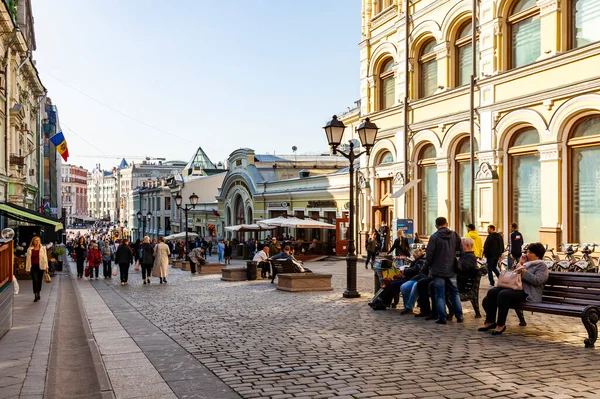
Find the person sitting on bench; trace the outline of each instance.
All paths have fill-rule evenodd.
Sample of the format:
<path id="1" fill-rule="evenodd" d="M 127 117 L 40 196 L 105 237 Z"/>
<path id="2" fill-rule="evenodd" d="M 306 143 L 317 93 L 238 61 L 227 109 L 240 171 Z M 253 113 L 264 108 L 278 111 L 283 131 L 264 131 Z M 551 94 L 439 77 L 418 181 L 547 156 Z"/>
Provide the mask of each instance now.
<path id="1" fill-rule="evenodd" d="M 521 256 L 520 260 L 517 266 L 513 271 L 521 274 L 522 282 L 522 290 L 515 290 L 508 288 L 494 287 L 489 290 L 483 301 L 483 306 L 486 313 L 486 318 L 484 326 L 479 328 L 478 331 L 486 331 L 493 330 L 491 335 L 501 335 L 506 329 L 506 319 L 510 308 L 522 301 L 533 302 L 542 302 L 543 287 L 549 277 L 549 272 L 547 267 L 543 260 L 546 250 L 545 246 L 540 243 L 534 243 L 529 245 L 527 252 Z"/>
<path id="2" fill-rule="evenodd" d="M 264 246 L 262 250 L 257 252 L 254 256 L 252 260 L 254 262 L 261 267 L 261 278 L 267 278 L 267 273 L 271 274 L 270 268 L 270 264 L 268 260 L 269 256 L 269 246 Z"/>

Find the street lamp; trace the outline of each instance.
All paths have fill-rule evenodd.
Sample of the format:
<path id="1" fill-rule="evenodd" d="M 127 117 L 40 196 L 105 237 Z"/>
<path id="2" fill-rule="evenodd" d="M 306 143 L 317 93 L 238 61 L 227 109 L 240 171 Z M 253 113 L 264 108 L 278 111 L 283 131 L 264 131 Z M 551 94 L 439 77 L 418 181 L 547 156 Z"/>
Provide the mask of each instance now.
<path id="1" fill-rule="evenodd" d="M 344 131 L 346 127 L 343 122 L 338 120 L 337 116 L 334 115 L 331 121 L 328 122 L 324 128 L 330 146 L 334 154 L 338 153 L 348 159 L 350 164 L 350 187 L 349 191 L 350 195 L 349 214 L 348 245 L 348 253 L 346 257 L 347 269 L 347 287 L 342 296 L 346 298 L 356 298 L 361 297 L 356 288 L 357 274 L 356 268 L 357 258 L 355 253 L 354 234 L 354 164 L 355 160 L 365 153 L 369 155 L 374 144 L 378 131 L 378 127 L 367 118 L 357 129 L 358 136 L 361 143 L 365 150 L 361 152 L 355 153 L 353 140 L 349 140 L 349 151 L 345 152 L 338 149 L 342 139 Z"/>
<path id="2" fill-rule="evenodd" d="M 194 192 L 189 198 L 189 202 L 192 206 L 184 205 L 182 208 L 182 197 L 180 193 L 177 193 L 175 197 L 174 196 L 176 206 L 178 209 L 182 209 L 184 211 L 185 219 L 185 251 L 186 257 L 188 252 L 188 212 L 193 209 L 194 209 L 198 202 L 199 198 Z"/>
<path id="3" fill-rule="evenodd" d="M 146 216 L 147 217 L 143 217 L 141 211 L 138 211 L 136 215 L 136 216 L 138 220 L 142 225 L 142 234 L 141 239 L 143 240 L 144 235 L 145 237 L 145 232 L 146 222 L 149 221 L 152 216 L 152 213 L 149 211 Z"/>

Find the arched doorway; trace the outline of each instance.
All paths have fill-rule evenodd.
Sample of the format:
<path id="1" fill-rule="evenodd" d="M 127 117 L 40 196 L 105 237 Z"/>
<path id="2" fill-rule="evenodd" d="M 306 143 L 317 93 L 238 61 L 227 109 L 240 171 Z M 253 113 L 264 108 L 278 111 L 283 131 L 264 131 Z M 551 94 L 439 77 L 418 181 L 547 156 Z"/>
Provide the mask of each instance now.
<path id="1" fill-rule="evenodd" d="M 567 167 L 569 183 L 569 223 L 570 228 L 569 235 L 570 242 L 593 243 L 600 241 L 600 234 L 597 229 L 600 224 L 600 116 L 593 116 L 578 122 L 572 130 L 568 140 L 569 156 L 569 162 Z"/>
<path id="2" fill-rule="evenodd" d="M 509 182 L 508 198 L 510 223 L 517 223 L 524 238 L 525 242 L 537 242 L 540 238 L 539 230 L 541 226 L 541 165 L 539 161 L 539 153 L 537 147 L 539 143 L 539 133 L 534 127 L 527 127 L 516 132 L 512 137 L 509 149 L 509 172 L 508 176 Z"/>

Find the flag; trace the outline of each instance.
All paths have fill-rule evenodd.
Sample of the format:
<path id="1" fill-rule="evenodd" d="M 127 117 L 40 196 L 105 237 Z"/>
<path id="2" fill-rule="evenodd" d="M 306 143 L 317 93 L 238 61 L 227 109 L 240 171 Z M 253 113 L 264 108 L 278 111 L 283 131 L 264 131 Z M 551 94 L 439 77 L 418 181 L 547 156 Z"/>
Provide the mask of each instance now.
<path id="1" fill-rule="evenodd" d="M 214 216 L 219 217 L 220 217 L 220 215 L 217 210 L 216 211 L 213 207 L 212 211 Z"/>
<path id="2" fill-rule="evenodd" d="M 62 131 L 60 131 L 60 132 L 51 137 L 50 140 L 54 145 L 59 153 L 61 155 L 65 162 L 67 161 L 69 155 L 67 143 Z"/>

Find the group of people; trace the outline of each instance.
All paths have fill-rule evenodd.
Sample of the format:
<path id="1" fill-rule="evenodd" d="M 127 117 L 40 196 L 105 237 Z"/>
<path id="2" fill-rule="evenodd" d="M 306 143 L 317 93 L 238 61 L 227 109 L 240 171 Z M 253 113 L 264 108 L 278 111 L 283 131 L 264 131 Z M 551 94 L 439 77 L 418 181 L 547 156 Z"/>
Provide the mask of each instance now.
<path id="1" fill-rule="evenodd" d="M 282 246 L 278 243 L 276 238 L 273 238 L 271 245 L 266 245 L 259 251 L 254 254 L 252 261 L 255 262 L 261 269 L 261 278 L 270 278 L 272 283 L 273 283 L 277 273 L 272 269 L 270 260 L 290 260 L 294 265 L 297 273 L 312 272 L 303 266 L 302 262 L 298 261 L 295 257 L 295 250 L 293 246 L 289 245 Z"/>
<path id="2" fill-rule="evenodd" d="M 446 324 L 448 316 L 447 309 L 447 298 L 458 323 L 463 322 L 463 313 L 459 293 L 466 280 L 477 277 L 479 270 L 477 259 L 485 254 L 488 258 L 488 266 L 497 244 L 495 235 L 487 245 L 479 245 L 473 238 L 473 233 L 462 238 L 455 232 L 449 229 L 447 219 L 439 216 L 436 220 L 436 232 L 430 236 L 426 249 L 417 248 L 412 253 L 414 260 L 409 267 L 404 269 L 402 278 L 389 283 L 379 297 L 369 304 L 374 310 L 385 310 L 399 291 L 402 295 L 404 307 L 401 311 L 402 315 L 414 314 L 414 309 L 417 304 L 421 311 L 414 316 L 436 321 L 439 324 Z M 486 321 L 479 331 L 491 331 L 493 335 L 501 335 L 506 329 L 506 320 L 509 309 L 521 301 L 538 302 L 542 300 L 543 287 L 549 276 L 549 272 L 543 260 L 546 249 L 540 242 L 528 245 L 526 253 L 519 256 L 517 264 L 511 265 L 516 273 L 521 275 L 523 290 L 518 290 L 494 286 L 492 279 L 491 287 L 483 301 L 483 307 L 486 313 Z M 511 238 L 518 242 L 522 237 L 517 229 L 517 225 L 513 223 Z M 405 247 L 400 233 L 398 239 L 398 248 Z M 489 226 L 488 231 L 491 235 L 496 232 L 494 226 Z M 473 225 L 468 225 L 469 233 L 475 230 Z M 518 254 L 515 249 L 513 256 Z"/>
<path id="3" fill-rule="evenodd" d="M 172 252 L 162 237 L 151 242 L 149 237 L 144 237 L 143 241 L 130 245 L 128 238 L 112 242 L 107 238 L 96 241 L 92 239 L 88 241 L 85 236 L 80 236 L 75 243 L 70 243 L 69 247 L 74 254 L 77 266 L 77 278 L 84 278 L 84 267 L 87 262 L 90 280 L 99 279 L 99 273 L 100 265 L 103 265 L 103 279 L 111 279 L 114 274 L 112 264 L 118 265 L 121 285 L 128 285 L 129 267 L 136 262 L 142 271 L 143 284 L 149 284 L 151 276 L 160 278 L 160 283 L 167 283 L 169 257 Z"/>

